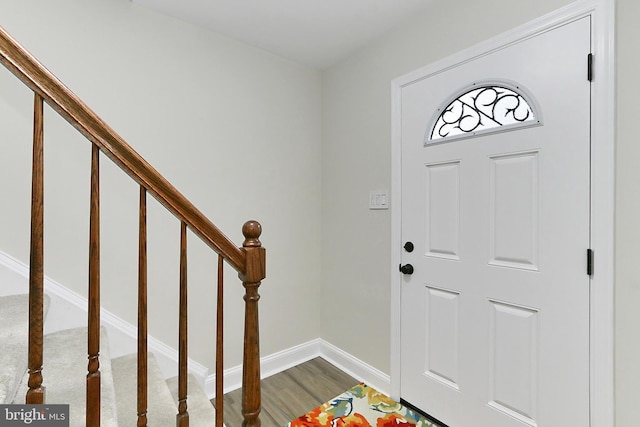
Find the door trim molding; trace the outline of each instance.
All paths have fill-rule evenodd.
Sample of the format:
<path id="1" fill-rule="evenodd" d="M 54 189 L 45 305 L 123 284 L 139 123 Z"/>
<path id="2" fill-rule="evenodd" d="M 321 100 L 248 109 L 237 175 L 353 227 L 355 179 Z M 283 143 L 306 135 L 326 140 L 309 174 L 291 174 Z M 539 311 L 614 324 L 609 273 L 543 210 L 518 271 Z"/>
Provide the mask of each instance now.
<path id="1" fill-rule="evenodd" d="M 403 86 L 439 73 L 517 42 L 589 15 L 592 21 L 592 51 L 595 56 L 591 104 L 591 226 L 591 247 L 596 254 L 593 275 L 590 280 L 590 412 L 591 426 L 614 426 L 615 417 L 614 388 L 614 256 L 615 162 L 615 0 L 579 0 L 565 7 L 483 42 L 393 80 L 391 84 L 392 143 L 391 152 L 391 299 L 391 359 L 390 372 L 392 397 L 399 400 L 401 387 L 400 381 L 401 363 L 400 347 L 401 291 L 401 274 L 396 271 L 401 259 L 401 135 L 400 130 L 401 108 L 401 90 Z"/>

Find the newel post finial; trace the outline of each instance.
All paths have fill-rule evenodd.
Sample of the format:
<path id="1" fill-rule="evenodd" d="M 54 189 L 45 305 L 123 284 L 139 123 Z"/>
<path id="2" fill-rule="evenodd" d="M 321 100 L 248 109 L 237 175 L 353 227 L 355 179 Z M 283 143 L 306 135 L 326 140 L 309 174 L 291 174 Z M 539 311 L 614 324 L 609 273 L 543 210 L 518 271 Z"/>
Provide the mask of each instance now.
<path id="1" fill-rule="evenodd" d="M 245 237 L 245 241 L 243 243 L 243 248 L 254 247 L 261 247 L 262 245 L 259 239 L 262 232 L 262 227 L 260 223 L 254 220 L 251 220 L 244 223 L 242 230 L 243 236 Z"/>
<path id="2" fill-rule="evenodd" d="M 259 239 L 262 232 L 262 226 L 256 221 L 247 221 L 243 226 L 242 231 L 245 238 L 242 249 L 246 257 L 245 270 L 239 274 L 245 288 L 245 321 L 243 367 L 242 407 L 243 421 L 243 427 L 260 427 L 261 423 L 259 417 L 261 409 L 260 370 L 259 334 L 258 321 L 258 302 L 260 298 L 258 291 L 261 282 L 266 276 L 266 252 Z"/>

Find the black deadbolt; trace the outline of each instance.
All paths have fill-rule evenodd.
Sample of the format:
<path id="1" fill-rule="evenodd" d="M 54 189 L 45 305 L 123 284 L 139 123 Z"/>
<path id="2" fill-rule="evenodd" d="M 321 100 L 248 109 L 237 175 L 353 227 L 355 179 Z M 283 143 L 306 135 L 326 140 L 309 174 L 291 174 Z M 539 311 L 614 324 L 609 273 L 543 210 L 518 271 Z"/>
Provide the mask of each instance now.
<path id="1" fill-rule="evenodd" d="M 414 244 L 411 242 L 409 241 L 404 244 L 404 249 L 408 252 L 412 252 L 414 249 Z"/>

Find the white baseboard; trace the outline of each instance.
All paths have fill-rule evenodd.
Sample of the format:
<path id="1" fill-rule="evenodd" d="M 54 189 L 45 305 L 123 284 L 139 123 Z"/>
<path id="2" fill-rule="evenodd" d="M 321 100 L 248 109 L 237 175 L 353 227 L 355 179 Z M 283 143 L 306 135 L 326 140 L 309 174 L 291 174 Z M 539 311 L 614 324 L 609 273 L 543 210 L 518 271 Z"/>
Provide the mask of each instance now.
<path id="1" fill-rule="evenodd" d="M 308 342 L 261 358 L 261 378 L 263 379 L 314 358 L 320 356 L 320 349 L 319 338 Z M 225 394 L 229 392 L 240 388 L 242 384 L 242 365 L 238 365 L 224 370 L 223 374 L 224 378 L 224 387 L 223 389 Z M 210 399 L 215 398 L 215 374 L 210 376 L 205 380 L 204 391 Z"/>
<path id="2" fill-rule="evenodd" d="M 302 344 L 261 358 L 261 378 L 263 379 L 310 360 L 317 357 L 321 357 L 333 365 L 356 379 L 369 385 L 383 393 L 388 394 L 391 387 L 390 376 L 322 339 L 318 338 Z M 224 371 L 224 393 L 239 389 L 242 383 L 242 364 Z M 210 375 L 205 381 L 205 392 L 210 399 L 215 398 L 215 375 Z"/>
<path id="3" fill-rule="evenodd" d="M 69 328 L 87 326 L 87 299 L 79 294 L 67 288 L 55 281 L 45 276 L 44 284 L 46 293 L 51 297 L 51 302 L 44 331 L 48 333 Z M 137 344 L 137 326 L 127 322 L 102 307 L 100 314 L 102 326 L 106 327 L 109 335 L 109 347 L 112 358 L 136 352 Z M 163 374 L 167 378 L 177 375 L 178 357 L 177 351 L 154 337 L 148 336 L 148 350 L 154 354 Z M 0 250 L 0 266 L 5 268 L 28 280 L 29 274 L 29 269 L 27 265 Z M 207 367 L 189 358 L 189 371 L 203 387 L 209 371 Z M 24 293 L 28 292 L 28 285 L 24 285 Z"/>
<path id="4" fill-rule="evenodd" d="M 364 362 L 352 355 L 325 341 L 322 340 L 321 352 L 320 356 L 338 368 L 360 381 L 374 388 L 382 393 L 389 395 L 391 388 L 391 380 L 390 375 L 386 374 L 378 369 Z"/>

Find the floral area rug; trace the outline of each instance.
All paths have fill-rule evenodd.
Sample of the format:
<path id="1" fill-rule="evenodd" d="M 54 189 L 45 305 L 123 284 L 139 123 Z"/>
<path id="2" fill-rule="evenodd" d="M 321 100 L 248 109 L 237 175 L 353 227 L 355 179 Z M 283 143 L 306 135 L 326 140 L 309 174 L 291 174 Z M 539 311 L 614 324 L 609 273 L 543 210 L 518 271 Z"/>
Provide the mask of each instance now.
<path id="1" fill-rule="evenodd" d="M 286 427 L 307 427 L 316 426 L 339 427 L 407 427 L 411 426 L 426 427 L 438 427 L 417 413 L 365 384 L 361 383 L 342 394 L 302 416 L 290 422 Z"/>

